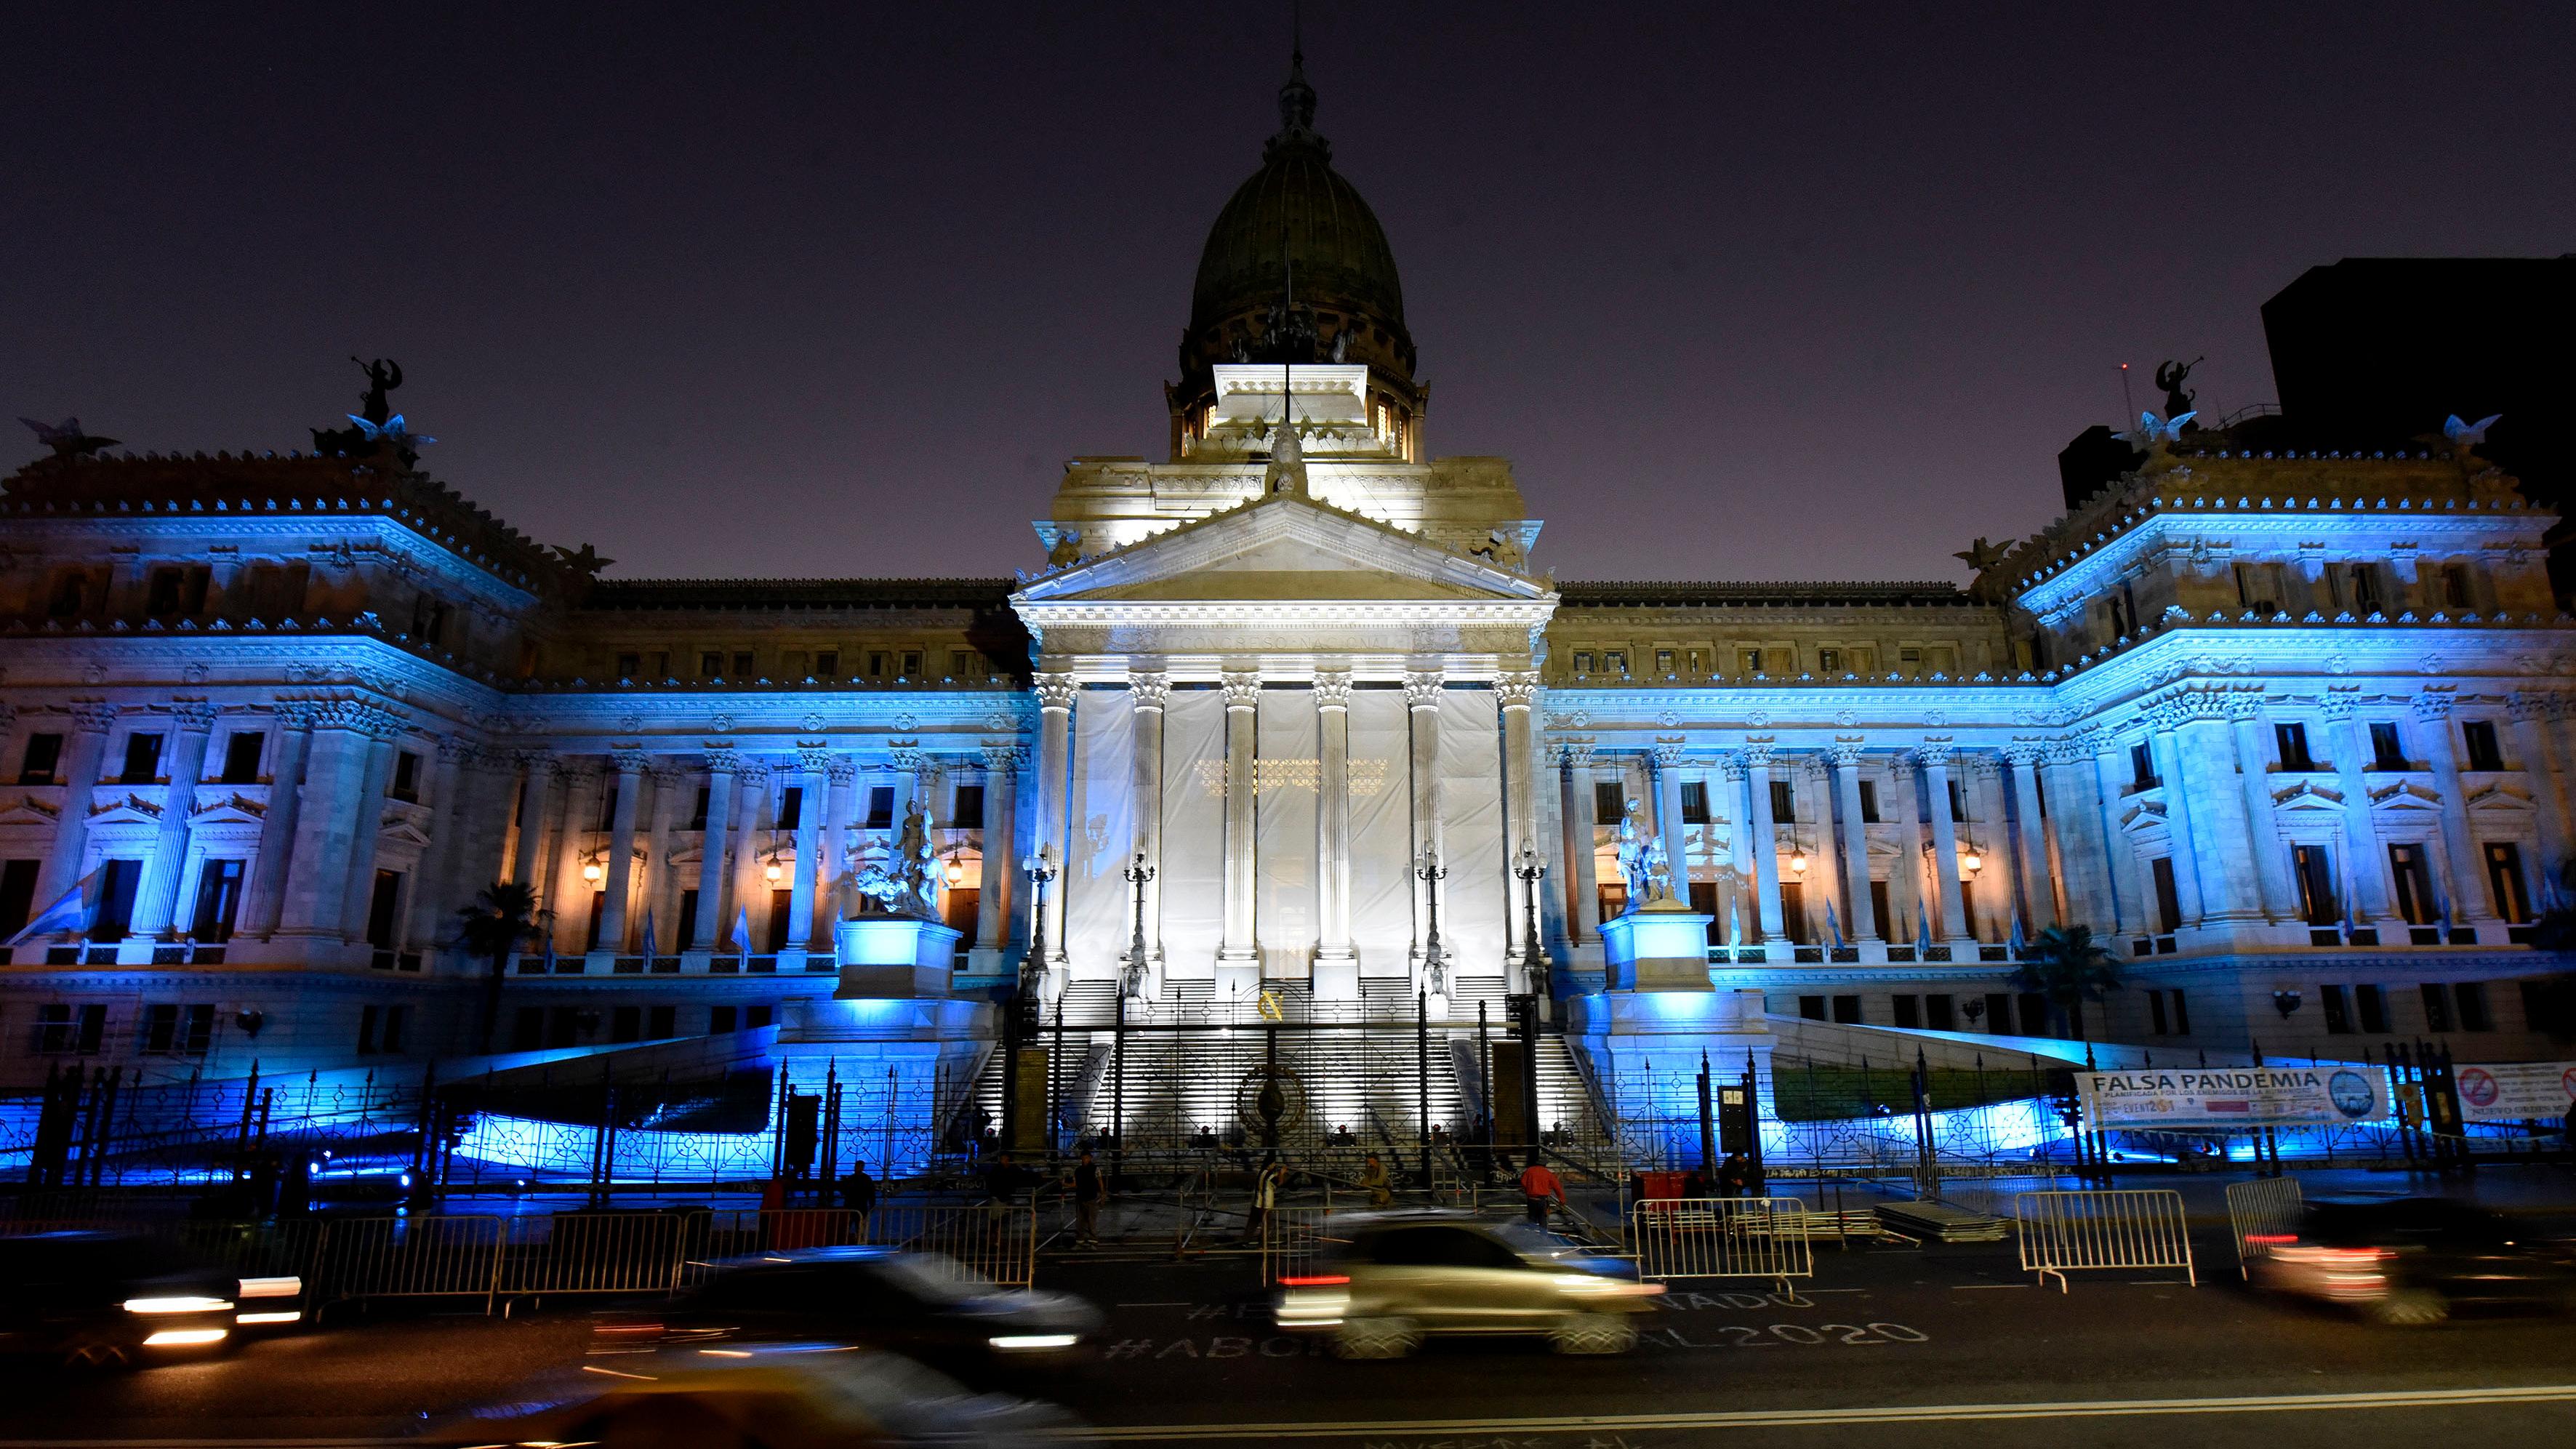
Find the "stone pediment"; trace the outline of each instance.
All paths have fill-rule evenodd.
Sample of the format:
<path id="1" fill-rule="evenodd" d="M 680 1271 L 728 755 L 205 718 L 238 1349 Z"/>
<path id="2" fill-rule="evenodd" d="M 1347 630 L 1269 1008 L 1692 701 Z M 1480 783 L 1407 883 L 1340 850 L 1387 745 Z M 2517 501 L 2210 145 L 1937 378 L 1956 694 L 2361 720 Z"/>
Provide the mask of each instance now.
<path id="1" fill-rule="evenodd" d="M 1284 493 L 1188 524 L 1035 580 L 1014 597 L 1016 606 L 1297 602 L 1552 603 L 1553 591 L 1539 580 L 1447 549 L 1387 524 Z"/>

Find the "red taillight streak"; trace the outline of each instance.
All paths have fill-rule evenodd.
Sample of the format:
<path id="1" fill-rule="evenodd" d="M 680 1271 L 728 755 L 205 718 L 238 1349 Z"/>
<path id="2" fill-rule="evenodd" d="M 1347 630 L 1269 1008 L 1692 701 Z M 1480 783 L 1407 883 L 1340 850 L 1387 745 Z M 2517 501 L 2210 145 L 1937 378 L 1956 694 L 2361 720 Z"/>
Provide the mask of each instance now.
<path id="1" fill-rule="evenodd" d="M 1283 1287 L 1306 1287 L 1346 1285 L 1351 1281 L 1347 1275 L 1322 1275 L 1318 1276 L 1284 1277 L 1279 1281 Z"/>
<path id="2" fill-rule="evenodd" d="M 2278 1245 L 2297 1243 L 2298 1237 L 2293 1234 L 2248 1234 L 2244 1240 L 2249 1244 Z"/>

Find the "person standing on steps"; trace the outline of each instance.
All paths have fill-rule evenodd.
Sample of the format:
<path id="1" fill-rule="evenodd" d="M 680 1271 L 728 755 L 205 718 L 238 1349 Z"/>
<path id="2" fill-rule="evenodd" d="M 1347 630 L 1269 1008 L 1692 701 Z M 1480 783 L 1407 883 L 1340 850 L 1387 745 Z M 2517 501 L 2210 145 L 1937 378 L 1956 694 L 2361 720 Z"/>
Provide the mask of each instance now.
<path id="1" fill-rule="evenodd" d="M 1536 1227 L 1545 1228 L 1551 1198 L 1561 1208 L 1567 1207 L 1562 1180 L 1534 1154 L 1519 1176 L 1519 1184 L 1524 1197 L 1528 1224 Z"/>
<path id="2" fill-rule="evenodd" d="M 1247 1242 L 1260 1237 L 1266 1228 L 1269 1216 L 1276 1204 L 1278 1195 L 1285 1182 L 1286 1171 L 1275 1155 L 1267 1157 L 1254 1182 L 1250 1207 L 1247 1215 L 1246 1234 Z"/>
<path id="3" fill-rule="evenodd" d="M 1098 1213 L 1107 1196 L 1106 1185 L 1092 1151 L 1085 1149 L 1073 1173 L 1073 1193 L 1076 1210 L 1075 1246 L 1097 1246 Z"/>

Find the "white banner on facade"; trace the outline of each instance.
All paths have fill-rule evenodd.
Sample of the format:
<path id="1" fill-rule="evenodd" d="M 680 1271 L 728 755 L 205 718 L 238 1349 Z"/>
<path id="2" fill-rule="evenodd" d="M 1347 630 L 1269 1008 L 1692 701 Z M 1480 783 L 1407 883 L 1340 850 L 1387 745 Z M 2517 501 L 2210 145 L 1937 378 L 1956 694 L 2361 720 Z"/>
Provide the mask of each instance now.
<path id="1" fill-rule="evenodd" d="M 2096 1127 L 2246 1128 L 2259 1126 L 2332 1125 L 2380 1120 L 2390 1113 L 2384 1072 L 2376 1067 L 2330 1064 L 2252 1068 L 2156 1069 L 2075 1074 L 2087 1122 Z"/>
<path id="2" fill-rule="evenodd" d="M 2472 1121 L 2505 1121 L 2565 1118 L 2576 1108 L 2576 1062 L 2543 1062 L 2459 1065 L 2453 1069 L 2463 1118 Z"/>

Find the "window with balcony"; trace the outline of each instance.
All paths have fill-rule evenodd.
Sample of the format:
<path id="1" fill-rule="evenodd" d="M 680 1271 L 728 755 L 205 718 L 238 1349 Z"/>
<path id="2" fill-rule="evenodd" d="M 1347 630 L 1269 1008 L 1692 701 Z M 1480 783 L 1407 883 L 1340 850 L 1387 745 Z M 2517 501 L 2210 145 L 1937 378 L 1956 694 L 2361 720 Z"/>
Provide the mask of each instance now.
<path id="1" fill-rule="evenodd" d="M 2461 727 L 2464 746 L 2464 768 L 2473 771 L 2485 772 L 2502 771 L 2505 767 L 2501 754 L 2496 726 L 2490 721 L 2476 720 L 2465 722 Z"/>
<path id="2" fill-rule="evenodd" d="M 1843 670 L 1842 650 L 1835 648 L 1819 648 L 1816 653 L 1817 673 L 1830 676 L 1840 674 Z"/>
<path id="3" fill-rule="evenodd" d="M 409 802 L 417 802 L 419 798 L 422 756 L 412 751 L 400 751 L 397 755 L 388 793 L 394 799 Z"/>
<path id="4" fill-rule="evenodd" d="M 63 738 L 59 733 L 35 733 L 28 738 L 18 784 L 39 786 L 56 784 Z"/>
<path id="5" fill-rule="evenodd" d="M 233 931 L 244 884 L 245 862 L 240 859 L 209 859 L 202 861 L 190 929 L 192 938 L 200 943 L 219 944 L 228 941 Z"/>
<path id="6" fill-rule="evenodd" d="M 240 730 L 227 735 L 220 783 L 245 785 L 258 783 L 266 735 L 260 731 Z"/>
<path id="7" fill-rule="evenodd" d="M 1625 815 L 1626 801 L 1624 785 L 1616 781 L 1595 781 L 1594 786 L 1594 810 L 1596 822 L 1605 825 L 1614 825 Z"/>
<path id="8" fill-rule="evenodd" d="M 2394 906 L 2400 917 L 2411 925 L 2426 926 L 2435 924 L 2438 915 L 2429 868 L 2428 848 L 2421 844 L 2391 844 L 2387 849 L 2395 895 Z"/>
<path id="9" fill-rule="evenodd" d="M 117 783 L 124 785 L 149 785 L 157 781 L 163 738 L 159 733 L 136 732 L 127 736 L 122 766 Z"/>
<path id="10" fill-rule="evenodd" d="M 2292 846 L 2294 876 L 2298 888 L 2303 918 L 2313 927 L 2331 927 L 2339 922 L 2340 904 L 2336 894 L 2330 852 L 2325 845 L 2303 844 Z"/>
<path id="11" fill-rule="evenodd" d="M 1881 818 L 1877 787 L 1874 781 L 1862 780 L 1857 783 L 1861 818 L 1864 823 L 1881 823 Z"/>
<path id="12" fill-rule="evenodd" d="M 1707 825 L 1711 819 L 1707 784 L 1703 781 L 1686 781 L 1681 784 L 1681 820 L 1684 825 Z"/>
<path id="13" fill-rule="evenodd" d="M 2133 778 L 2133 788 L 2142 790 L 2157 787 L 2161 783 L 2156 773 L 2151 744 L 2141 741 L 2129 747 Z"/>
<path id="14" fill-rule="evenodd" d="M 1763 651 L 1757 648 L 1739 650 L 1739 673 L 1750 676 L 1764 672 L 1764 662 Z"/>
<path id="15" fill-rule="evenodd" d="M 2482 847 L 2493 906 L 2496 914 L 2509 924 L 2526 924 L 2532 917 L 2530 901 L 2522 869 L 2518 844 L 2511 842 L 2489 842 Z"/>
<path id="16" fill-rule="evenodd" d="M 1797 820 L 1795 794 L 1791 781 L 1775 779 L 1769 782 L 1772 812 L 1775 823 L 1793 823 Z"/>
<path id="17" fill-rule="evenodd" d="M 2287 772 L 2313 772 L 2319 768 L 2310 753 L 2304 723 L 2276 723 L 2275 728 L 2276 744 L 2280 760 L 2280 770 Z"/>
<path id="18" fill-rule="evenodd" d="M 2404 748 L 2399 725 L 2393 722 L 2372 722 L 2368 727 L 2373 754 L 2373 769 L 2385 771 L 2401 771 L 2412 768 Z"/>

